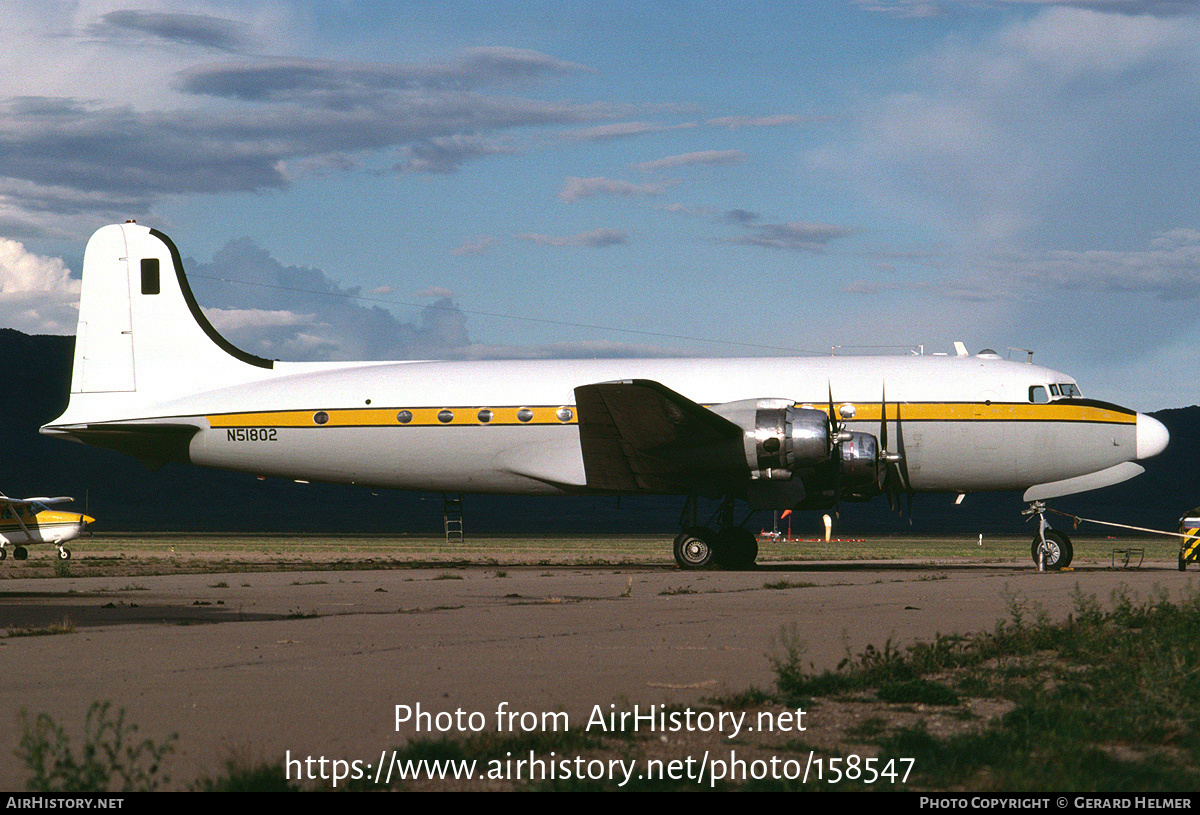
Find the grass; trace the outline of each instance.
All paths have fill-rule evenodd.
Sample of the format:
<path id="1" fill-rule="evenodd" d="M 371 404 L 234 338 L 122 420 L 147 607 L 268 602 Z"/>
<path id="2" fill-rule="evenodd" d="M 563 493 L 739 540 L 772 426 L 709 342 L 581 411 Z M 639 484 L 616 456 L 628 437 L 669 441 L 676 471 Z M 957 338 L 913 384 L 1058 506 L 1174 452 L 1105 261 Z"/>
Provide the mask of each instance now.
<path id="1" fill-rule="evenodd" d="M 74 633 L 75 625 L 65 614 L 60 622 L 50 624 L 46 626 L 21 628 L 9 628 L 5 634 L 9 637 L 23 637 L 44 636 Z"/>
<path id="2" fill-rule="evenodd" d="M 821 698 L 859 698 L 873 691 L 879 699 L 896 704 L 959 706 L 968 696 L 1008 701 L 1010 711 L 984 727 L 946 737 L 933 736 L 921 722 L 874 735 L 871 739 L 882 754 L 917 758 L 910 784 L 918 788 L 1026 791 L 1191 791 L 1200 786 L 1200 597 L 1194 594 L 1173 605 L 1161 594 L 1139 603 L 1126 590 L 1114 593 L 1108 609 L 1076 590 L 1074 614 L 1064 623 L 1052 624 L 1037 609 L 1013 598 L 1008 620 L 997 623 L 995 630 L 966 637 L 942 637 L 901 650 L 886 644 L 846 659 L 837 670 L 810 674 L 803 669 L 803 645 L 790 630 L 780 636 L 781 653 L 773 659 L 780 696 L 790 704 L 819 704 Z"/>
<path id="3" fill-rule="evenodd" d="M 811 749 L 830 771 L 839 757 L 874 754 L 912 768 L 905 784 L 883 779 L 874 788 L 990 792 L 1191 792 L 1200 786 L 1200 593 L 1170 603 L 1163 592 L 1141 601 L 1122 588 L 1104 604 L 1076 589 L 1073 612 L 1065 622 L 1051 623 L 1037 606 L 1011 595 L 1007 617 L 985 632 L 942 637 L 900 648 L 888 642 L 846 657 L 835 670 L 809 671 L 804 666 L 804 645 L 794 627 L 783 629 L 777 640 L 775 690 L 752 689 L 706 700 L 691 710 L 764 712 L 775 716 L 803 706 L 811 721 L 824 720 L 835 705 L 857 705 L 861 711 L 836 742 L 809 743 L 808 734 L 764 748 L 783 761 L 804 764 Z M 63 791 L 153 789 L 167 782 L 158 768 L 174 743 L 138 739 L 135 727 L 98 702 L 89 713 L 83 750 L 74 751 L 62 729 L 44 714 L 27 721 L 17 756 L 30 768 L 29 790 Z M 479 772 L 530 756 L 547 765 L 577 756 L 586 762 L 635 761 L 639 771 L 674 756 L 658 733 L 592 731 L 576 725 L 568 730 L 505 734 L 486 732 L 459 738 L 417 739 L 389 754 L 398 762 L 475 761 Z M 501 771 L 502 788 L 569 790 L 683 790 L 713 787 L 687 776 L 640 778 L 623 787 L 614 776 L 513 778 Z M 228 765 L 223 776 L 195 780 L 193 790 L 289 790 L 332 786 L 328 778 L 300 782 L 281 765 Z M 391 789 L 484 789 L 488 783 L 429 780 L 392 780 Z M 719 789 L 798 789 L 798 780 L 722 780 Z M 337 789 L 380 790 L 368 776 L 344 779 Z M 753 745 L 727 742 L 717 733 L 718 742 L 753 761 Z M 691 756 L 706 748 L 689 738 L 673 746 Z M 865 788 L 860 776 L 838 783 L 838 791 Z M 827 783 L 810 779 L 807 789 L 833 789 Z M 989 707 L 998 714 L 978 716 Z"/>
<path id="4" fill-rule="evenodd" d="M 447 544 L 443 537 L 432 535 L 305 535 L 228 533 L 133 533 L 99 532 L 78 547 L 69 565 L 71 577 L 108 576 L 118 569 L 125 577 L 158 574 L 307 570 L 339 570 L 492 565 L 500 569 L 531 561 L 567 565 L 618 565 L 643 564 L 674 568 L 669 545 L 672 533 L 611 536 L 557 534 L 536 536 L 504 535 L 469 535 L 466 542 Z M 990 536 L 980 548 L 976 536 L 938 536 L 872 537 L 867 543 L 819 541 L 762 542 L 760 560 L 774 562 L 927 560 L 931 562 L 963 557 L 1029 564 L 1029 536 L 1022 531 L 1017 534 Z M 1111 538 L 1078 534 L 1073 535 L 1077 562 L 1110 563 L 1113 548 L 1144 547 L 1147 559 L 1176 559 L 1178 544 L 1167 538 Z M 57 557 L 26 560 L 18 574 L 22 577 L 47 577 L 55 575 Z"/>
<path id="5" fill-rule="evenodd" d="M 94 702 L 86 716 L 84 740 L 77 752 L 72 748 L 70 739 L 62 727 L 46 714 L 39 714 L 31 720 L 23 710 L 24 732 L 15 754 L 30 771 L 26 789 L 35 792 L 129 792 L 152 791 L 170 781 L 161 771 L 161 761 L 174 750 L 174 734 L 160 743 L 150 739 L 137 739 L 137 726 L 126 721 L 124 707 L 114 713 L 109 702 Z"/>

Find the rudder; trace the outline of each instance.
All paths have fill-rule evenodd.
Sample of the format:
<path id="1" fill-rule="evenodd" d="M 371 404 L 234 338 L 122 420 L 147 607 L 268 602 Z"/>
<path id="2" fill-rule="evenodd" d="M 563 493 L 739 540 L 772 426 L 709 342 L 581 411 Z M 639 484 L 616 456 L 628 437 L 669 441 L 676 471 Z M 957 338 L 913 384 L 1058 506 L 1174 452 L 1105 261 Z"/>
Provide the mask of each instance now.
<path id="1" fill-rule="evenodd" d="M 177 247 L 164 233 L 130 222 L 101 228 L 91 237 L 85 252 L 75 356 L 71 390 L 73 394 L 134 392 L 164 398 L 261 378 L 275 363 L 237 349 L 216 331 L 198 305 L 187 281 Z"/>

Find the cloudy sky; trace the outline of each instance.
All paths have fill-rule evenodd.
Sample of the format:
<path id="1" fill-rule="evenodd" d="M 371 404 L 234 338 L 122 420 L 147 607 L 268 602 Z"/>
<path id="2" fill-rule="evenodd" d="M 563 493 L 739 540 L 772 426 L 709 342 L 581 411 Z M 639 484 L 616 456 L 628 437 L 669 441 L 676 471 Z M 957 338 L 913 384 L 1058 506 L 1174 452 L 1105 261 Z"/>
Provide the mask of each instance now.
<path id="1" fill-rule="evenodd" d="M 798 0 L 738 4 L 555 2 L 172 2 L 4 0 L 0 27 L 0 325 L 31 333 L 73 333 L 83 244 L 99 225 L 132 218 L 171 234 L 186 259 L 196 293 L 226 335 L 252 352 L 284 359 L 765 354 L 892 347 L 1033 349 L 1035 361 L 1074 374 L 1085 394 L 1148 410 L 1200 401 L 1200 139 L 1200 5 L 1190 0 Z"/>

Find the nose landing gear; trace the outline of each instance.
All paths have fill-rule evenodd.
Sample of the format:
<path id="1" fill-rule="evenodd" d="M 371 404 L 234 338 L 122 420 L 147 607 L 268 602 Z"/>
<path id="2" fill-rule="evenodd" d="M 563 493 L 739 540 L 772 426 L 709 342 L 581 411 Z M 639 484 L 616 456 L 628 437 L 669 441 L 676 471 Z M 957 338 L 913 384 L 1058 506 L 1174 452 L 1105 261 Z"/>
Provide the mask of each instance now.
<path id="1" fill-rule="evenodd" d="M 1046 507 L 1043 501 L 1030 502 L 1030 507 L 1022 512 L 1026 515 L 1037 517 L 1038 530 L 1031 544 L 1031 555 L 1040 570 L 1061 570 L 1069 566 L 1073 557 L 1073 549 L 1070 539 L 1065 535 L 1052 529 L 1045 517 Z"/>

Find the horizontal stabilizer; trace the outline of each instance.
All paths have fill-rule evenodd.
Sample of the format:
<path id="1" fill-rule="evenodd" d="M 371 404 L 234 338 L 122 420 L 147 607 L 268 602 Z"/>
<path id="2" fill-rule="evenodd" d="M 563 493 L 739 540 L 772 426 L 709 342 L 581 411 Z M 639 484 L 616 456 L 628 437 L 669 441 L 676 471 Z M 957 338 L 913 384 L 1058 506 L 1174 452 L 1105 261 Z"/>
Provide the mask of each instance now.
<path id="1" fill-rule="evenodd" d="M 54 428 L 53 433 L 67 436 L 77 441 L 123 453 L 138 460 L 151 469 L 156 470 L 168 462 L 189 463 L 189 442 L 199 430 L 198 426 L 186 424 L 171 424 L 103 423 L 95 424 L 65 426 Z"/>

